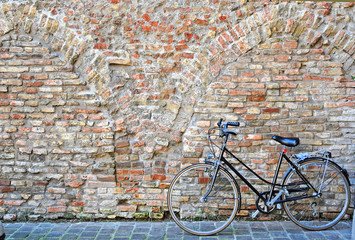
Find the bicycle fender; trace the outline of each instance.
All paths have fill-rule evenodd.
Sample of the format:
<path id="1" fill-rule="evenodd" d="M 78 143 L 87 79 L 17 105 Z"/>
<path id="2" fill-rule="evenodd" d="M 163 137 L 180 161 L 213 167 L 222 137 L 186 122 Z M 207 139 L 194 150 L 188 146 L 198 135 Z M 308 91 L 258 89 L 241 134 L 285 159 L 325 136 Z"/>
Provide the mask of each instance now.
<path id="1" fill-rule="evenodd" d="M 330 160 L 320 157 L 309 157 L 311 158 L 307 158 L 297 162 L 300 164 L 301 164 L 309 160 L 316 159 L 325 161 L 329 161 L 330 162 L 344 174 L 346 180 L 349 184 L 350 187 L 351 185 L 351 184 L 347 170 L 341 167 L 336 163 L 334 161 Z M 289 172 L 290 172 L 294 169 L 290 168 L 284 175 L 282 182 L 282 185 L 284 185 L 285 177 L 288 176 Z"/>
<path id="2" fill-rule="evenodd" d="M 241 212 L 240 211 L 240 210 L 242 203 L 242 196 L 240 192 L 240 188 L 237 182 L 230 172 L 224 167 L 223 166 L 219 166 L 220 168 L 224 168 L 223 169 L 233 180 L 233 181 L 237 187 L 238 191 L 238 199 L 239 197 L 238 206 L 237 213 Z"/>
<path id="3" fill-rule="evenodd" d="M 241 209 L 241 194 L 240 187 L 237 182 L 236 180 L 228 170 L 222 166 L 219 167 L 224 169 L 223 170 L 232 178 L 238 190 L 238 197 L 239 201 L 238 202 L 238 206 L 237 213 L 239 213 Z"/>
<path id="4" fill-rule="evenodd" d="M 350 183 L 349 175 L 346 169 L 345 169 L 341 167 L 336 163 L 334 161 L 328 160 L 331 162 L 343 173 L 346 179 L 349 184 L 350 187 L 351 185 L 351 181 Z"/>
<path id="5" fill-rule="evenodd" d="M 231 179 L 233 179 L 234 182 L 237 188 L 238 192 L 238 197 L 239 201 L 238 202 L 238 206 L 237 213 L 239 213 L 241 209 L 241 194 L 240 187 L 235 179 L 229 171 L 224 167 L 220 165 L 219 168 L 220 168 L 224 170 L 226 174 L 228 174 Z M 207 164 L 211 164 L 213 165 L 214 163 L 210 161 L 206 160 L 203 162 Z"/>

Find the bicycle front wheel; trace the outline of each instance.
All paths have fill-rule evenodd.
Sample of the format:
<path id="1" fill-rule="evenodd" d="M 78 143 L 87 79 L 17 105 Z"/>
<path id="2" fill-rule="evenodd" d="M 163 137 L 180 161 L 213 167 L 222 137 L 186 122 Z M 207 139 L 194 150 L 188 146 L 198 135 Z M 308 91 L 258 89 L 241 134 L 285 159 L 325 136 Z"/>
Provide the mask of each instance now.
<path id="1" fill-rule="evenodd" d="M 295 171 L 291 171 L 285 176 L 283 184 L 288 185 L 289 195 L 286 199 L 297 198 L 303 198 L 298 200 L 284 202 L 283 205 L 286 213 L 292 221 L 301 227 L 310 230 L 323 230 L 331 227 L 338 223 L 347 211 L 350 201 L 350 187 L 347 178 L 338 166 L 332 162 L 327 163 L 326 159 L 318 158 L 309 158 L 300 163 L 299 168 L 300 172 L 304 175 L 317 191 L 314 191 L 311 187 L 310 189 Z"/>
<path id="2" fill-rule="evenodd" d="M 204 163 L 189 166 L 182 170 L 176 175 L 171 184 L 168 193 L 168 209 L 174 221 L 184 230 L 192 234 L 202 236 L 215 234 L 226 228 L 233 220 L 238 210 L 240 197 L 240 193 L 234 178 L 223 167 L 219 167 L 214 185 L 208 197 L 205 200 L 204 197 L 210 188 L 212 179 L 216 169 L 212 164 Z"/>

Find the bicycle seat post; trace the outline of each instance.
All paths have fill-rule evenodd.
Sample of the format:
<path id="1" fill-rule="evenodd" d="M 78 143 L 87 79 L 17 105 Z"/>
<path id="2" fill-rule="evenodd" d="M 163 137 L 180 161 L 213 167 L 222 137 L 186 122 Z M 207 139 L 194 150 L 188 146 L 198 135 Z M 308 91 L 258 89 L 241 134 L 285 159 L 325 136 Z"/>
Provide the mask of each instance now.
<path id="1" fill-rule="evenodd" d="M 275 175 L 274 175 L 272 184 L 270 194 L 267 200 L 269 201 L 267 202 L 270 202 L 273 194 L 274 192 L 274 191 L 278 176 L 280 170 L 283 157 L 287 151 L 286 146 L 284 145 L 282 145 L 282 151 L 280 153 L 278 163 L 275 171 Z"/>

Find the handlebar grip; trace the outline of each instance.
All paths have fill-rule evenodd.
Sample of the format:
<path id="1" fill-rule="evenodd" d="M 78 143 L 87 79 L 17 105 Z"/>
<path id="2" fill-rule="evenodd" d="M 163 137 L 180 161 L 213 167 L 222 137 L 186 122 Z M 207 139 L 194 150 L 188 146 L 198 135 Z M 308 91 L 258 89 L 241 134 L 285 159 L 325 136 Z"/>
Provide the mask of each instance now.
<path id="1" fill-rule="evenodd" d="M 220 118 L 219 122 L 217 124 L 218 127 L 220 127 L 223 120 L 223 118 Z"/>
<path id="2" fill-rule="evenodd" d="M 227 127 L 228 125 L 237 127 L 241 125 L 240 124 L 239 122 L 227 122 Z"/>

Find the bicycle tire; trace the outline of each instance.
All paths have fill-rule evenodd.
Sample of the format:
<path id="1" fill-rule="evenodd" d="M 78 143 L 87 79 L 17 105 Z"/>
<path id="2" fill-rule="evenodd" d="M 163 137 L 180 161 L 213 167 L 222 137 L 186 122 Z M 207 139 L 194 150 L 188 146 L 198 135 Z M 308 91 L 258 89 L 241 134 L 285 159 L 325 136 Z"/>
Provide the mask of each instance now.
<path id="1" fill-rule="evenodd" d="M 173 219 L 180 228 L 192 234 L 202 236 L 213 235 L 225 229 L 233 220 L 240 207 L 240 193 L 239 188 L 235 180 L 227 170 L 220 166 L 217 175 L 216 180 L 211 193 L 206 201 L 202 200 L 209 188 L 215 168 L 213 164 L 207 163 L 199 163 L 185 168 L 178 173 L 170 184 L 167 197 L 168 201 L 168 209 Z"/>
<path id="2" fill-rule="evenodd" d="M 299 170 L 316 189 L 318 191 L 321 186 L 321 193 L 320 197 L 314 197 L 291 201 L 284 202 L 283 205 L 285 211 L 289 218 L 296 224 L 304 229 L 316 231 L 328 229 L 338 223 L 346 213 L 350 202 L 350 188 L 348 180 L 338 165 L 330 161 L 328 162 L 328 166 L 326 167 L 327 160 L 322 158 L 311 158 L 303 160 L 299 164 Z M 290 171 L 284 176 L 283 185 L 285 186 L 289 185 L 289 196 L 282 198 L 285 199 L 302 195 L 305 196 L 309 196 L 316 195 L 313 189 L 307 187 L 307 186 L 300 178 L 296 171 Z"/>

